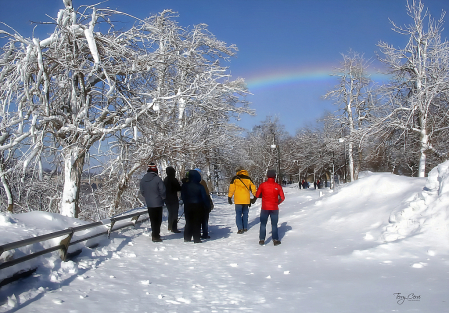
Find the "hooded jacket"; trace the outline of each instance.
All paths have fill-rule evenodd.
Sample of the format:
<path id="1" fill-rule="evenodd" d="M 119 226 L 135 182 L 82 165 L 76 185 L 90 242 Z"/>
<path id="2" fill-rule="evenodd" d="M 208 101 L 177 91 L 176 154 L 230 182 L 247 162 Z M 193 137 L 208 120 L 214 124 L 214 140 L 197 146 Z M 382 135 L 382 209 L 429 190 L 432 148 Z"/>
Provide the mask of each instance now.
<path id="1" fill-rule="evenodd" d="M 206 193 L 204 187 L 200 184 L 201 178 L 200 174 L 195 170 L 190 170 L 188 176 L 189 178 L 187 182 L 182 184 L 181 191 L 181 196 L 184 204 L 202 204 L 209 211 L 211 207 L 210 204 L 210 200 Z"/>
<path id="2" fill-rule="evenodd" d="M 232 178 L 229 189 L 228 196 L 230 199 L 234 195 L 234 204 L 250 204 L 250 190 L 253 195 L 257 194 L 256 193 L 256 187 L 251 180 L 246 170 L 241 170 L 237 172 L 237 175 Z"/>
<path id="3" fill-rule="evenodd" d="M 181 191 L 181 186 L 179 182 L 176 178 L 175 176 L 176 172 L 174 168 L 172 167 L 167 167 L 166 172 L 167 176 L 164 180 L 164 184 L 166 189 L 166 196 L 165 203 L 169 205 L 172 204 L 177 204 L 179 203 L 177 191 Z"/>
<path id="4" fill-rule="evenodd" d="M 147 172 L 143 177 L 140 182 L 140 192 L 144 197 L 148 208 L 157 207 L 162 207 L 164 203 L 166 196 L 166 189 L 164 184 L 162 180 L 157 173 L 153 172 Z"/>
<path id="5" fill-rule="evenodd" d="M 284 201 L 285 197 L 281 185 L 277 184 L 274 178 L 268 178 L 267 181 L 263 182 L 259 187 L 256 194 L 256 198 L 262 198 L 262 205 L 261 210 L 279 210 L 278 205 Z"/>

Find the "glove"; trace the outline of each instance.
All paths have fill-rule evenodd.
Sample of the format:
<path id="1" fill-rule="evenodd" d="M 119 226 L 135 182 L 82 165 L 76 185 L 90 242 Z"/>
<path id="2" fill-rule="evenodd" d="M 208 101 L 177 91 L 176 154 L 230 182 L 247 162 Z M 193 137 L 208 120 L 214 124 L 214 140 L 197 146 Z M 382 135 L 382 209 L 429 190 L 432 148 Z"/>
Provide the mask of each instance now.
<path id="1" fill-rule="evenodd" d="M 256 199 L 258 198 L 254 197 L 250 200 L 251 204 L 253 204 L 258 200 Z"/>
<path id="2" fill-rule="evenodd" d="M 228 203 L 232 205 L 233 204 L 232 199 L 231 197 L 228 197 Z"/>

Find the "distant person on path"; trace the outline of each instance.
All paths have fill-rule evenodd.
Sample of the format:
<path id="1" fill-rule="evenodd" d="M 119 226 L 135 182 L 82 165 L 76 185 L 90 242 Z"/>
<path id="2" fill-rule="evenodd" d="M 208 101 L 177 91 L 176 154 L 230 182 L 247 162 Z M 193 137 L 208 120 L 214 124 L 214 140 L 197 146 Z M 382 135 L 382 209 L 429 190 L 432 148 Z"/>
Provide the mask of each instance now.
<path id="1" fill-rule="evenodd" d="M 282 186 L 276 183 L 275 180 L 276 174 L 275 170 L 267 170 L 267 181 L 262 183 L 259 187 L 256 194 L 256 198 L 262 198 L 262 203 L 260 217 L 260 225 L 259 244 L 264 246 L 266 234 L 266 225 L 269 217 L 271 218 L 272 234 L 273 244 L 276 246 L 282 243 L 279 239 L 278 228 L 279 210 L 278 205 L 284 201 L 285 197 L 283 191 Z"/>
<path id="2" fill-rule="evenodd" d="M 303 180 L 302 187 L 303 185 L 303 189 L 307 189 L 309 186 L 307 181 Z"/>
<path id="3" fill-rule="evenodd" d="M 242 234 L 247 231 L 248 227 L 248 221 L 249 205 L 255 203 L 256 199 L 255 195 L 251 201 L 250 196 L 251 192 L 254 196 L 256 193 L 256 188 L 251 179 L 248 175 L 247 171 L 243 169 L 238 169 L 235 176 L 232 178 L 229 189 L 228 196 L 228 203 L 232 205 L 232 197 L 234 196 L 235 209 L 236 213 L 236 223 L 238 230 L 237 234 Z"/>
<path id="4" fill-rule="evenodd" d="M 167 206 L 168 214 L 168 230 L 174 233 L 180 233 L 177 227 L 178 215 L 179 209 L 179 205 L 178 192 L 181 191 L 181 186 L 179 182 L 176 178 L 176 170 L 172 167 L 167 167 L 166 170 L 167 177 L 164 179 L 164 183 L 166 190 L 166 197 L 165 202 Z"/>
<path id="5" fill-rule="evenodd" d="M 164 202 L 166 198 L 166 189 L 164 184 L 162 180 L 158 175 L 158 169 L 154 163 L 150 163 L 148 166 L 147 172 L 141 180 L 140 183 L 140 193 L 144 196 L 145 200 L 148 210 L 151 226 L 152 234 L 152 242 L 162 242 L 160 235 L 160 229 L 162 222 L 162 209 Z"/>
<path id="6" fill-rule="evenodd" d="M 201 223 L 205 210 L 210 210 L 210 201 L 203 186 L 200 184 L 201 178 L 200 174 L 195 170 L 190 170 L 188 173 L 188 179 L 183 184 L 181 188 L 181 195 L 184 205 L 184 213 L 186 222 L 184 232 L 184 242 L 190 242 L 193 236 L 194 243 L 201 243 Z"/>
<path id="7" fill-rule="evenodd" d="M 210 209 L 208 210 L 204 209 L 203 216 L 201 222 L 201 227 L 202 233 L 201 238 L 204 239 L 209 239 L 210 237 L 208 233 L 208 228 L 209 216 L 211 211 L 214 207 L 207 184 L 202 177 L 200 183 L 205 189 L 208 199 L 209 197 L 210 205 Z M 195 168 L 195 169 L 200 175 L 201 176 L 202 172 L 199 168 Z"/>

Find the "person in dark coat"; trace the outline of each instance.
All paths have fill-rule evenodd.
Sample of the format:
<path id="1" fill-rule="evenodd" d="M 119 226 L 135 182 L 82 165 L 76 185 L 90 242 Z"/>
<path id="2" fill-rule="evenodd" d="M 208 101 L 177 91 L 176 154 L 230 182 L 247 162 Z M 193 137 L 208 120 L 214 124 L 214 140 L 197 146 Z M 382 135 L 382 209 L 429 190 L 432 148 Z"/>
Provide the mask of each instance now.
<path id="1" fill-rule="evenodd" d="M 208 198 L 209 198 L 210 204 L 210 209 L 208 210 L 204 210 L 204 214 L 202 219 L 201 222 L 201 227 L 202 233 L 201 238 L 204 239 L 209 239 L 210 237 L 208 233 L 209 225 L 209 216 L 211 211 L 214 207 L 214 205 L 210 195 L 210 191 L 209 190 L 206 182 L 201 178 L 200 184 L 204 187 Z M 195 168 L 195 169 L 200 175 L 201 177 L 202 172 L 199 168 Z"/>
<path id="2" fill-rule="evenodd" d="M 185 222 L 186 221 L 184 232 L 184 242 L 190 242 L 193 236 L 194 243 L 201 243 L 201 221 L 204 215 L 204 210 L 210 210 L 210 201 L 203 186 L 200 184 L 201 178 L 200 174 L 195 170 L 190 170 L 188 174 L 188 180 L 181 186 L 181 195 L 184 205 Z"/>
<path id="3" fill-rule="evenodd" d="M 303 189 L 307 189 L 309 187 L 308 182 L 307 183 L 304 179 L 303 181 L 303 185 L 302 183 Z"/>
<path id="4" fill-rule="evenodd" d="M 147 172 L 141 180 L 140 183 L 140 193 L 144 196 L 148 210 L 151 225 L 152 233 L 152 242 L 162 242 L 160 235 L 160 229 L 162 222 L 162 209 L 164 202 L 166 198 L 166 189 L 164 184 L 162 180 L 158 175 L 158 169 L 154 163 L 150 163 L 148 166 Z"/>
<path id="5" fill-rule="evenodd" d="M 167 207 L 168 213 L 168 230 L 174 233 L 180 233 L 177 227 L 178 216 L 179 206 L 178 191 L 181 191 L 181 186 L 179 182 L 175 177 L 176 173 L 175 169 L 172 167 L 167 167 L 166 170 L 167 177 L 164 179 L 164 183 L 166 190 L 166 196 L 165 203 Z"/>

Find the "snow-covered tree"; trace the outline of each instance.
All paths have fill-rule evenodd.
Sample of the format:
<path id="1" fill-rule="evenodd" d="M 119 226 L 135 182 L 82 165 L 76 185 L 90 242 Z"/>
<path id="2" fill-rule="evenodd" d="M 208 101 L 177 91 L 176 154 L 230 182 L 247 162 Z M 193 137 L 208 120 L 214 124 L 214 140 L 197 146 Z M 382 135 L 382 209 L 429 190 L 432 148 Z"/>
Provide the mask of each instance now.
<path id="1" fill-rule="evenodd" d="M 361 130 L 362 126 L 372 110 L 371 91 L 372 81 L 367 73 L 368 63 L 361 55 L 351 50 L 348 54 L 342 54 L 343 60 L 340 67 L 336 69 L 334 75 L 339 79 L 339 84 L 332 90 L 327 93 L 323 98 L 333 100 L 335 104 L 339 107 L 339 115 L 332 115 L 342 126 L 347 132 L 344 139 L 347 146 L 348 154 L 349 179 L 352 183 L 356 177 L 354 153 L 354 143 L 356 143 L 356 134 L 357 130 Z M 360 141 L 360 148 L 363 141 Z"/>
<path id="2" fill-rule="evenodd" d="M 245 158 L 241 165 L 245 166 L 250 172 L 251 176 L 255 181 L 255 183 L 262 183 L 266 178 L 267 169 L 275 169 L 277 173 L 277 181 L 281 181 L 289 166 L 285 158 L 286 154 L 287 148 L 283 143 L 288 136 L 284 129 L 284 126 L 279 123 L 279 118 L 268 116 L 262 123 L 253 127 L 251 131 L 248 132 L 244 140 Z"/>
<path id="3" fill-rule="evenodd" d="M 443 158 L 447 158 L 447 149 L 442 149 L 437 139 L 440 133 L 447 131 L 448 116 L 447 95 L 449 84 L 449 43 L 441 38 L 443 26 L 444 11 L 438 20 L 433 19 L 428 11 L 424 9 L 423 2 L 414 0 L 407 3 L 407 13 L 413 20 L 412 24 L 405 26 L 398 26 L 392 22 L 393 30 L 409 39 L 405 47 L 401 49 L 396 48 L 384 42 L 377 44 L 384 56 L 380 59 L 388 66 L 389 72 L 395 78 L 385 87 L 384 92 L 388 97 L 391 108 L 389 113 L 382 121 L 383 126 L 392 129 L 401 131 L 401 136 L 415 136 L 419 142 L 417 154 L 419 162 L 418 177 L 424 177 L 426 173 L 426 162 L 430 152 Z"/>
<path id="4" fill-rule="evenodd" d="M 26 169 L 26 167 L 34 157 L 38 155 L 42 147 L 42 138 L 43 134 L 37 123 L 38 117 L 38 111 L 36 107 L 38 90 L 28 88 L 32 83 L 33 77 L 29 76 L 27 72 L 27 51 L 23 49 L 25 44 L 30 42 L 22 37 L 18 34 L 11 34 L 5 31 L 0 30 L 0 34 L 12 38 L 1 50 L 0 59 L 0 179 L 7 198 L 8 210 L 12 211 L 14 202 L 12 189 L 9 181 L 14 171 L 18 170 L 17 166 L 20 160 Z M 22 145 L 26 141 L 32 142 L 35 145 L 30 149 Z"/>
<path id="5" fill-rule="evenodd" d="M 87 151 L 96 143 L 118 133 L 135 129 L 132 133 L 138 135 L 137 123 L 145 117 L 152 116 L 151 120 L 159 116 L 161 110 L 170 110 L 169 104 L 181 104 L 194 97 L 206 109 L 215 105 L 212 95 L 220 97 L 237 84 L 219 80 L 226 76 L 225 69 L 219 67 L 217 59 L 226 57 L 233 48 L 227 46 L 208 34 L 203 24 L 194 28 L 189 37 L 171 24 L 168 11 L 145 20 L 138 20 L 129 30 L 117 31 L 110 16 L 123 14 L 109 9 L 102 9 L 91 6 L 75 10 L 70 0 L 64 0 L 65 9 L 60 10 L 54 21 L 56 26 L 52 35 L 42 41 L 37 38 L 27 39 L 16 33 L 2 32 L 9 37 L 9 49 L 1 58 L 15 65 L 18 71 L 7 69 L 2 71 L 2 81 L 9 85 L 16 84 L 20 89 L 15 96 L 18 100 L 12 103 L 19 107 L 32 107 L 32 113 L 17 115 L 22 119 L 31 119 L 29 130 L 30 135 L 36 129 L 45 130 L 55 141 L 64 161 L 64 184 L 60 210 L 63 215 L 77 216 L 79 211 L 78 204 L 80 182 Z M 186 112 L 182 108 L 175 115 L 180 121 Z M 17 141 L 29 134 L 24 131 L 13 139 Z M 172 58 L 176 58 L 177 73 L 173 73 Z M 171 36 L 183 38 L 177 41 L 171 40 Z M 7 98 L 2 98 L 3 106 Z M 41 150 L 34 148 L 35 154 Z M 210 65 L 206 70 L 203 65 Z"/>

